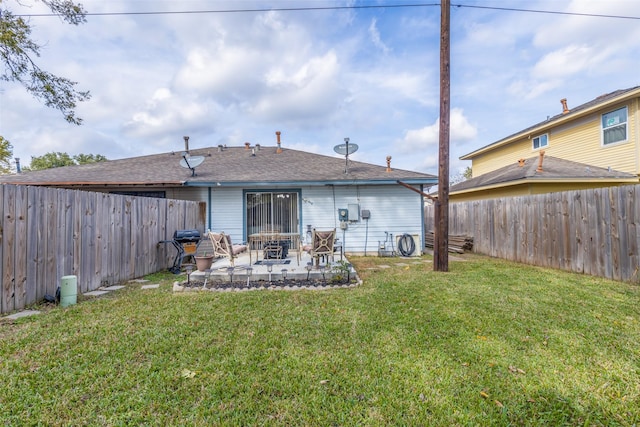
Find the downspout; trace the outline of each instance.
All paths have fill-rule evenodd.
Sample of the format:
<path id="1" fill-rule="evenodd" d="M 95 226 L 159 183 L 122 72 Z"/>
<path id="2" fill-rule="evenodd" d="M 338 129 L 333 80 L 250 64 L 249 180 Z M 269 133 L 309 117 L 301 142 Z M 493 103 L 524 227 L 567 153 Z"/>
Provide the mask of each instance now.
<path id="1" fill-rule="evenodd" d="M 212 219 L 212 187 L 208 187 L 208 206 L 207 219 L 209 227 L 208 228 L 209 230 L 213 230 Z"/>
<path id="2" fill-rule="evenodd" d="M 423 254 L 425 247 L 424 241 L 426 233 L 425 226 L 425 198 L 420 194 L 421 221 L 421 225 L 420 229 L 421 231 L 420 240 L 419 245 L 420 243 L 420 253 Z M 424 185 L 420 183 L 420 189 L 421 193 L 424 193 Z"/>

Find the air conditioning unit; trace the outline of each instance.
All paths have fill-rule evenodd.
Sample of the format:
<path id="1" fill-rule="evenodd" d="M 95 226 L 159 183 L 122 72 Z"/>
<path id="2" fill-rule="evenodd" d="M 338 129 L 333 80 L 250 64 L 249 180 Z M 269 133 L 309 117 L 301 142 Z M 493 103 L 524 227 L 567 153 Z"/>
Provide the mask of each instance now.
<path id="1" fill-rule="evenodd" d="M 395 246 L 396 254 L 400 256 L 422 256 L 422 245 L 420 237 L 418 234 L 399 234 L 395 236 Z"/>

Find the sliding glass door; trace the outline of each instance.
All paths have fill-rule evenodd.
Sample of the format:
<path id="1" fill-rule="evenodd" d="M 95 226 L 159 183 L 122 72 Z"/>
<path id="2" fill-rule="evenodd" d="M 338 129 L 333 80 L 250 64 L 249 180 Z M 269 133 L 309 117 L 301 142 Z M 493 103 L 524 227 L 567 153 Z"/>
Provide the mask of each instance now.
<path id="1" fill-rule="evenodd" d="M 246 204 L 246 215 L 247 235 L 264 232 L 299 233 L 298 192 L 245 192 Z"/>

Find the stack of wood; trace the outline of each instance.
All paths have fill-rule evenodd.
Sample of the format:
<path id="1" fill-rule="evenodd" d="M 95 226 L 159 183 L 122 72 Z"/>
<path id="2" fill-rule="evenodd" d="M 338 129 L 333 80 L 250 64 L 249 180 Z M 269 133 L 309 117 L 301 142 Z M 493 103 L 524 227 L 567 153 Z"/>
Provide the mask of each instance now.
<path id="1" fill-rule="evenodd" d="M 473 244 L 473 237 L 469 236 L 461 235 L 451 235 L 451 233 L 448 237 L 448 251 L 455 253 L 463 253 L 467 250 L 468 251 L 472 250 Z M 434 248 L 434 231 L 426 232 L 425 239 L 425 244 L 427 248 Z"/>

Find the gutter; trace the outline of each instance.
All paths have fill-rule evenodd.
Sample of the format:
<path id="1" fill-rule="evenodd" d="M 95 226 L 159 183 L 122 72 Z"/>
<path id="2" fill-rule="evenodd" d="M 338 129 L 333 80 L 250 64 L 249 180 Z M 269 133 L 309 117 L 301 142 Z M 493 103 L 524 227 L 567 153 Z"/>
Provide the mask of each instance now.
<path id="1" fill-rule="evenodd" d="M 139 182 L 119 182 L 115 183 L 95 182 L 78 182 L 74 181 L 70 182 L 54 182 L 50 181 L 44 182 L 16 181 L 7 181 L 1 183 L 3 184 L 35 186 L 44 186 L 51 187 L 55 186 L 74 187 L 118 187 L 122 186 L 149 187 L 184 186 L 186 181 L 172 182 L 151 183 Z"/>
<path id="2" fill-rule="evenodd" d="M 556 179 L 549 178 L 541 179 L 530 178 L 504 182 L 483 186 L 475 187 L 463 190 L 453 191 L 449 194 L 454 195 L 472 193 L 478 191 L 483 191 L 525 184 L 560 184 L 583 183 L 639 183 L 639 179 L 631 177 L 629 178 L 580 178 L 568 180 Z"/>
<path id="3" fill-rule="evenodd" d="M 365 184 L 374 185 L 397 185 L 398 179 L 385 179 L 383 180 L 362 180 L 318 181 L 256 181 L 252 182 L 248 181 L 231 181 L 209 182 L 184 182 L 184 186 L 195 187 L 263 187 L 286 186 L 319 186 L 342 185 L 346 186 L 353 185 L 361 185 Z M 404 183 L 419 185 L 423 184 L 428 185 L 433 185 L 437 184 L 437 178 L 431 179 L 409 179 L 403 180 Z"/>

